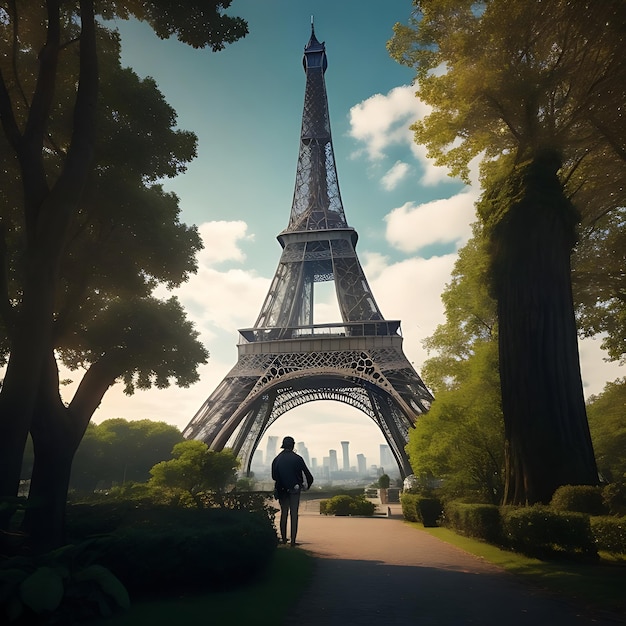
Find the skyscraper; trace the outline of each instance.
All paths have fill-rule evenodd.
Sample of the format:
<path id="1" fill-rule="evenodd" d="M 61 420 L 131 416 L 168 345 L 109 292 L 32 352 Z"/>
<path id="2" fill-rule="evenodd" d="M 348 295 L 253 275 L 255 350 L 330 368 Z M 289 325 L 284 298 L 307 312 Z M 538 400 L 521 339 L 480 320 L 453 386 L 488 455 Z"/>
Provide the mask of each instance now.
<path id="1" fill-rule="evenodd" d="M 339 468 L 338 469 L 337 451 L 333 449 L 329 450 L 329 469 L 332 475 L 333 472 L 337 472 Z"/>
<path id="2" fill-rule="evenodd" d="M 364 454 L 357 454 L 357 463 L 358 475 L 363 476 L 367 474 L 367 467 L 366 458 Z"/>
<path id="3" fill-rule="evenodd" d="M 390 450 L 389 446 L 385 444 L 380 444 L 380 465 L 387 474 L 394 469 L 394 460 Z"/>
<path id="4" fill-rule="evenodd" d="M 266 451 L 266 462 L 269 466 L 276 455 L 277 451 L 278 436 L 268 436 Z"/>
<path id="5" fill-rule="evenodd" d="M 310 466 L 309 452 L 304 442 L 298 442 L 296 445 L 296 451 L 304 460 L 307 466 Z"/>
<path id="6" fill-rule="evenodd" d="M 343 471 L 349 471 L 350 469 L 349 454 L 349 442 L 347 441 L 342 441 L 341 444 L 343 451 Z"/>

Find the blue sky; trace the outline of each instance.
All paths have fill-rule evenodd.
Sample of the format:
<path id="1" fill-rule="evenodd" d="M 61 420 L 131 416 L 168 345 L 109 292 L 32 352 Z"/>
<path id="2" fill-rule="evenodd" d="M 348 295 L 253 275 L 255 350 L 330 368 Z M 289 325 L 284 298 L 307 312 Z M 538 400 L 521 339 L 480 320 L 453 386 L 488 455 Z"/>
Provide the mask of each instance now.
<path id="1" fill-rule="evenodd" d="M 235 0 L 228 12 L 248 20 L 250 35 L 219 53 L 190 49 L 174 41 L 159 41 L 144 24 L 118 22 L 122 38 L 123 62 L 142 76 L 153 76 L 168 102 L 177 110 L 179 127 L 197 133 L 199 141 L 198 157 L 185 173 L 165 185 L 179 196 L 183 222 L 197 224 L 205 242 L 196 276 L 176 292 L 212 355 L 208 364 L 201 368 L 201 382 L 188 389 L 155 390 L 125 397 L 119 385 L 110 390 L 93 418 L 97 423 L 110 417 L 163 420 L 183 428 L 236 361 L 237 329 L 253 326 L 281 255 L 276 236 L 287 225 L 294 187 L 305 80 L 302 64 L 302 51 L 309 37 L 312 14 L 318 39 L 325 42 L 329 65 L 326 80 L 340 189 L 348 223 L 360 233 L 357 252 L 378 303 L 386 319 L 402 319 L 405 352 L 418 370 L 427 356 L 420 343 L 444 320 L 440 295 L 449 278 L 458 248 L 467 241 L 474 216 L 473 204 L 480 191 L 477 184 L 466 187 L 427 160 L 424 148 L 413 144 L 409 123 L 428 113 L 426 106 L 414 97 L 413 72 L 390 59 L 385 47 L 396 21 L 406 22 L 411 11 L 411 0 L 265 0 Z M 311 456 L 323 457 L 342 440 L 351 441 L 351 454 L 365 453 L 369 464 L 377 464 L 382 435 L 366 416 L 340 403 L 317 402 L 295 409 L 279 419 L 268 434 L 289 435 L 307 443 Z M 581 343 L 581 357 L 586 394 L 601 392 L 605 381 L 624 375 L 623 368 L 604 363 L 598 340 Z M 330 290 L 316 306 L 316 322 L 339 321 Z"/>

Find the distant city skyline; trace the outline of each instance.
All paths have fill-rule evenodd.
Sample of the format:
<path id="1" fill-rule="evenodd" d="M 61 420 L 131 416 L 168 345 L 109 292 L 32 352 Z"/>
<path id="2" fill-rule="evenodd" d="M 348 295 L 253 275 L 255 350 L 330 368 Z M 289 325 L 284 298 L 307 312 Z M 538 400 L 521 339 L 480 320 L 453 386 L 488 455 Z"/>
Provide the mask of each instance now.
<path id="1" fill-rule="evenodd" d="M 390 448 L 387 444 L 379 444 L 378 455 L 369 458 L 361 452 L 352 451 L 350 442 L 342 439 L 335 448 L 331 447 L 327 450 L 317 450 L 313 454 L 304 441 L 296 441 L 295 450 L 305 461 L 310 469 L 321 469 L 326 467 L 330 472 L 335 473 L 353 472 L 363 474 L 369 473 L 372 468 L 382 468 L 387 474 L 400 474 Z M 277 436 L 270 435 L 262 439 L 253 457 L 252 468 L 269 468 L 274 458 L 281 450 L 278 446 L 279 440 Z"/>

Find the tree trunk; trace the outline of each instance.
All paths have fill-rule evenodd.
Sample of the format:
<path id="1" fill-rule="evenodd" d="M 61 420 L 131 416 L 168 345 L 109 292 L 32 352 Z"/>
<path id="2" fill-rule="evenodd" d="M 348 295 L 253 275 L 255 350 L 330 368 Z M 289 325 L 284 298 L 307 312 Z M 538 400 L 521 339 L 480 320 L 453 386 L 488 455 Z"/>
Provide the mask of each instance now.
<path id="1" fill-rule="evenodd" d="M 496 199 L 504 209 L 491 233 L 493 278 L 498 307 L 500 371 L 505 432 L 505 503 L 514 504 L 548 503 L 557 487 L 567 484 L 597 484 L 598 477 L 587 420 L 583 394 L 571 286 L 570 256 L 575 240 L 577 215 L 564 195 L 557 175 L 558 159 L 537 157 L 508 180 L 509 188 Z"/>
<path id="2" fill-rule="evenodd" d="M 90 420 L 106 391 L 114 382 L 120 368 L 118 354 L 102 357 L 100 361 L 92 365 L 83 378 L 71 403 L 66 407 L 60 398 L 58 368 L 54 353 L 50 351 L 43 366 L 37 401 L 30 428 L 34 449 L 34 462 L 27 508 L 22 528 L 33 548 L 38 551 L 50 550 L 65 543 L 65 512 L 73 459 Z"/>
<path id="3" fill-rule="evenodd" d="M 37 552 L 49 551 L 66 543 L 65 536 L 65 512 L 72 462 L 78 445 L 61 425 L 65 417 L 61 413 L 68 410 L 63 407 L 36 420 L 46 424 L 46 429 L 33 429 L 38 435 L 33 434 L 35 458 L 27 507 L 22 527 L 30 547 Z"/>
<path id="4" fill-rule="evenodd" d="M 33 264 L 32 275 L 25 286 L 23 300 L 13 335 L 9 360 L 0 395 L 0 497 L 14 497 L 18 492 L 24 449 L 39 388 L 42 365 L 50 339 L 53 310 L 55 276 L 54 266 L 40 258 Z M 6 529 L 10 523 L 11 511 L 3 511 L 0 515 L 0 528 Z"/>

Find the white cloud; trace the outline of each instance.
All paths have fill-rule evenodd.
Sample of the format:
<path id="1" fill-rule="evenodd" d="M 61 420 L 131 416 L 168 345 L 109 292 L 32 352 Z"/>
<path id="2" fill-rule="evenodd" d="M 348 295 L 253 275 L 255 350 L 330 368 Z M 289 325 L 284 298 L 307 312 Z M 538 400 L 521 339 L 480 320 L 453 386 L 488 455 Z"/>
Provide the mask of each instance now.
<path id="1" fill-rule="evenodd" d="M 352 107 L 350 111 L 350 136 L 362 143 L 364 147 L 352 155 L 357 156 L 364 152 L 370 161 L 378 162 L 384 159 L 389 148 L 400 145 L 409 148 L 424 170 L 421 181 L 424 185 L 433 185 L 448 179 L 448 169 L 436 166 L 427 158 L 425 147 L 415 144 L 413 133 L 410 129 L 411 124 L 429 114 L 431 108 L 416 97 L 414 86 L 407 85 L 394 88 L 387 95 L 377 94 Z"/>
<path id="2" fill-rule="evenodd" d="M 370 285 L 380 309 L 387 320 L 401 320 L 404 340 L 404 350 L 407 357 L 418 369 L 426 358 L 422 345 L 423 340 L 433 334 L 436 327 L 444 321 L 444 311 L 440 296 L 450 278 L 451 271 L 456 260 L 456 253 L 427 259 L 413 258 L 397 263 L 388 264 L 383 268 L 379 267 L 376 276 L 371 278 Z"/>
<path id="3" fill-rule="evenodd" d="M 471 224 L 475 218 L 474 205 L 476 191 L 471 187 L 449 198 L 432 201 L 419 205 L 409 202 L 400 207 L 393 210 L 385 216 L 386 228 L 385 236 L 390 245 L 406 253 L 412 253 L 430 244 L 437 243 L 456 243 L 458 248 L 465 244 L 471 236 Z"/>
<path id="4" fill-rule="evenodd" d="M 406 177 L 410 170 L 410 166 L 408 164 L 401 161 L 397 161 L 387 172 L 382 178 L 381 181 L 382 186 L 387 190 L 392 190 L 397 186 L 400 181 Z"/>
<path id="5" fill-rule="evenodd" d="M 584 392 L 586 398 L 592 395 L 596 395 L 602 392 L 607 381 L 612 381 L 618 378 L 626 376 L 626 367 L 614 361 L 606 361 L 606 353 L 600 346 L 602 340 L 601 336 L 596 338 L 586 338 L 579 341 L 579 353 Z"/>
<path id="6" fill-rule="evenodd" d="M 198 228 L 204 244 L 204 248 L 198 256 L 199 266 L 209 266 L 228 261 L 237 261 L 241 262 L 245 260 L 245 255 L 239 246 L 239 241 L 251 241 L 255 236 L 246 234 L 247 224 L 242 221 L 214 221 L 202 223 Z"/>
<path id="7" fill-rule="evenodd" d="M 230 269 L 222 271 L 212 266 L 228 260 L 235 261 L 245 261 L 245 256 L 238 243 L 254 239 L 252 235 L 247 235 L 247 224 L 242 221 L 217 221 L 200 224 L 199 230 L 205 248 L 198 253 L 198 272 L 171 293 L 163 287 L 156 289 L 156 296 L 165 298 L 172 294 L 177 296 L 186 310 L 190 319 L 194 322 L 203 342 L 208 343 L 216 337 L 217 332 L 226 331 L 251 326 L 259 312 L 264 297 L 269 287 L 269 279 L 257 275 L 254 269 Z"/>

